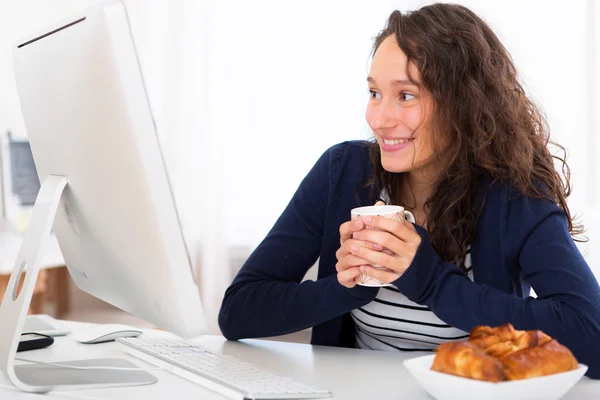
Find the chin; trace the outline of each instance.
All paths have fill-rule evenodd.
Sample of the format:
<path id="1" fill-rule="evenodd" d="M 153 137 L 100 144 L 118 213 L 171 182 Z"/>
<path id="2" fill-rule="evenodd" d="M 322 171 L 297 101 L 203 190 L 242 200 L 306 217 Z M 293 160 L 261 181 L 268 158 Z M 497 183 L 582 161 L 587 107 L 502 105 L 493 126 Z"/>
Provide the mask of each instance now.
<path id="1" fill-rule="evenodd" d="M 399 173 L 408 172 L 412 169 L 410 165 L 407 165 L 407 163 L 400 160 L 393 160 L 382 158 L 381 163 L 384 170 L 391 173 Z"/>

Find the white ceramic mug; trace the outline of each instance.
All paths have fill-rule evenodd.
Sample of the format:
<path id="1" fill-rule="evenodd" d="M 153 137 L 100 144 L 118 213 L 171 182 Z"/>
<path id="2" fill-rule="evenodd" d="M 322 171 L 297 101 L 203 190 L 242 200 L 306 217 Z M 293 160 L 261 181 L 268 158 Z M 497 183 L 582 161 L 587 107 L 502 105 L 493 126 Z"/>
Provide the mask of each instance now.
<path id="1" fill-rule="evenodd" d="M 359 207 L 351 210 L 351 219 L 353 220 L 368 216 L 379 216 L 395 220 L 402 223 L 406 220 L 415 223 L 414 215 L 403 207 L 394 205 L 381 205 L 379 206 L 369 206 Z M 361 274 L 354 280 L 358 284 L 364 286 L 376 287 L 391 286 L 391 284 L 384 282 L 378 280 L 365 274 Z M 388 270 L 388 269 L 377 264 L 373 264 L 372 267 L 379 269 Z M 381 251 L 392 254 L 389 250 L 385 249 Z M 366 228 L 370 230 L 374 228 Z"/>

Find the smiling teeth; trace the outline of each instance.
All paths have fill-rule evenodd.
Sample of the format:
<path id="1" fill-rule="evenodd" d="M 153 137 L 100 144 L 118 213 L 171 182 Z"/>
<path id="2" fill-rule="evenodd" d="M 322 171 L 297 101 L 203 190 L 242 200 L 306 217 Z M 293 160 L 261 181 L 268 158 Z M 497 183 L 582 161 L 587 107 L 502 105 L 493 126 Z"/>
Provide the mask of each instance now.
<path id="1" fill-rule="evenodd" d="M 383 142 L 387 145 L 394 145 L 406 143 L 410 141 L 412 139 L 395 139 L 391 140 L 383 139 Z"/>

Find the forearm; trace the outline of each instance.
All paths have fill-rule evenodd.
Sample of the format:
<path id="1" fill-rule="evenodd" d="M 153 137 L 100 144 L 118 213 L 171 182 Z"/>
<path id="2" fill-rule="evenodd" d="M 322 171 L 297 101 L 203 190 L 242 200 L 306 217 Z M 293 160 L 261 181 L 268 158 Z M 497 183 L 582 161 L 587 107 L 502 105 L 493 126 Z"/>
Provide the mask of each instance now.
<path id="1" fill-rule="evenodd" d="M 497 289 L 471 282 L 457 266 L 444 262 L 435 254 L 429 252 L 421 257 L 395 284 L 411 300 L 427 306 L 441 319 L 451 325 L 469 332 L 474 326 L 481 325 L 497 326 L 509 322 L 521 330 L 542 330 L 570 349 L 579 361 L 589 366 L 588 376 L 600 379 L 600 351 L 596 343 L 600 338 L 598 300 L 584 290 L 580 293 L 546 298 L 518 298 Z"/>
<path id="2" fill-rule="evenodd" d="M 226 292 L 219 316 L 219 324 L 224 336 L 231 340 L 246 338 L 266 337 L 286 334 L 309 328 L 344 314 L 369 302 L 376 296 L 376 289 L 357 286 L 352 289 L 347 289 L 339 284 L 335 275 L 315 281 L 305 281 L 301 283 L 266 280 L 248 280 L 233 284 Z"/>

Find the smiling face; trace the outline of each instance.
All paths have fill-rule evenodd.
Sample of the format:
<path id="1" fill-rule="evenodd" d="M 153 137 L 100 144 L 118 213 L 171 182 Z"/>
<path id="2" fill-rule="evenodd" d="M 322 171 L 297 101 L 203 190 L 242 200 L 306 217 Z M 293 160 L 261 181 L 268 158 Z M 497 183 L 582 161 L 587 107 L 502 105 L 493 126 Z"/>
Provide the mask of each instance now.
<path id="1" fill-rule="evenodd" d="M 374 55 L 368 79 L 370 97 L 366 113 L 366 119 L 378 142 L 381 152 L 381 162 L 384 169 L 390 172 L 411 172 L 424 171 L 431 168 L 434 152 L 432 144 L 432 133 L 429 127 L 433 106 L 431 95 L 420 84 L 420 73 L 413 63 L 409 63 L 410 80 L 406 73 L 407 69 L 407 58 L 398 45 L 394 35 L 390 35 L 381 44 Z"/>

